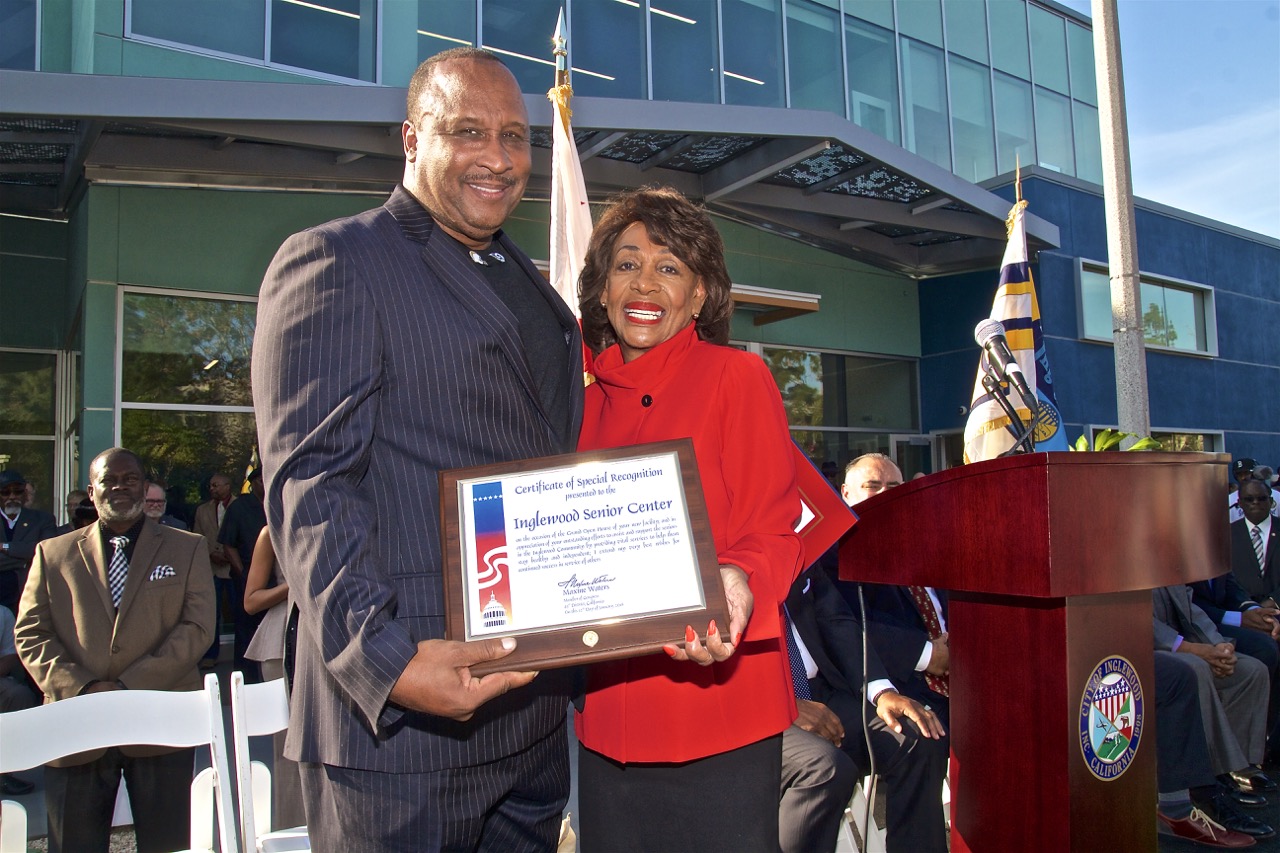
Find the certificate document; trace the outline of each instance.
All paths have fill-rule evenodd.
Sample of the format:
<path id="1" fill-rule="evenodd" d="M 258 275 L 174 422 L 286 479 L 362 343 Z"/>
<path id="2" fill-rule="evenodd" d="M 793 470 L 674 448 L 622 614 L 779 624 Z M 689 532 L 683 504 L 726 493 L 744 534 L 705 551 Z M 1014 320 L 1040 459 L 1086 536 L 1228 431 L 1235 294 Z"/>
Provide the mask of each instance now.
<path id="1" fill-rule="evenodd" d="M 578 658 L 614 657 L 651 651 L 665 643 L 682 641 L 686 624 L 702 634 L 713 617 L 727 630 L 724 598 L 690 440 L 684 440 L 444 472 L 441 488 L 450 638 L 467 641 L 506 636 L 518 637 L 517 657 L 529 649 L 538 665 L 553 666 L 581 662 Z"/>

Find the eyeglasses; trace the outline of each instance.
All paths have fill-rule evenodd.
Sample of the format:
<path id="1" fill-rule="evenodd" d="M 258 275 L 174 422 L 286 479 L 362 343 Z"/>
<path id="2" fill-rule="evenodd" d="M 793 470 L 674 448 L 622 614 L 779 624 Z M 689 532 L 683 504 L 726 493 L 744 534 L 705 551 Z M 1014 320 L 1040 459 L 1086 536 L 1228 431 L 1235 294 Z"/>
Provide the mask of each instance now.
<path id="1" fill-rule="evenodd" d="M 157 506 L 161 506 L 165 505 L 166 501 L 165 499 L 145 499 L 144 502 L 146 505 Z"/>
<path id="2" fill-rule="evenodd" d="M 17 486 L 13 487 L 8 487 L 0 490 L 0 495 L 7 496 L 24 496 L 26 491 L 25 486 Z"/>
<path id="3" fill-rule="evenodd" d="M 1245 497 L 1239 498 L 1238 502 L 1242 504 L 1264 503 L 1268 503 L 1273 499 L 1269 496 L 1258 496 L 1256 497 Z"/>

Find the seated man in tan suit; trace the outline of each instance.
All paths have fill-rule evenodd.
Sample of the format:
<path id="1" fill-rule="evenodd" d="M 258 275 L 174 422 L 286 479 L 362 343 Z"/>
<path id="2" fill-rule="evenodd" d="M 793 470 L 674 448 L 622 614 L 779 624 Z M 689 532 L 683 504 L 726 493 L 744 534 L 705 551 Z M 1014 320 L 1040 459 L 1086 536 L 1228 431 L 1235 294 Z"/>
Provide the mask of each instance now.
<path id="1" fill-rule="evenodd" d="M 214 613 L 213 588 L 207 547 L 200 536 L 159 525 L 143 515 L 145 475 L 139 457 L 124 448 L 112 448 L 95 457 L 90 468 L 92 497 L 100 517 L 97 524 L 39 543 L 20 604 L 15 634 L 20 658 L 50 702 L 88 693 L 120 689 L 195 690 L 202 686 L 197 664 L 212 638 Z M 114 802 L 122 775 L 129 791 L 139 851 L 173 850 L 188 847 L 193 749 L 121 748 L 75 755 L 52 763 L 45 772 L 50 851 L 107 850 Z"/>

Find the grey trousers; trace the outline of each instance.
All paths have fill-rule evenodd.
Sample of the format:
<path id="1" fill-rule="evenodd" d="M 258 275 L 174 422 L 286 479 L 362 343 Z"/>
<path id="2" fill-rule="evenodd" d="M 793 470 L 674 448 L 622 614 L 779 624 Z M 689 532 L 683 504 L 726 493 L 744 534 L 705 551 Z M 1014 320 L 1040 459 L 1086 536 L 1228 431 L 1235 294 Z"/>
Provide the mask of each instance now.
<path id="1" fill-rule="evenodd" d="M 1216 678 L 1207 662 L 1195 655 L 1185 654 L 1179 658 L 1191 664 L 1196 675 L 1200 705 L 1213 772 L 1219 774 L 1241 769 L 1250 763 L 1261 764 L 1265 753 L 1266 719 L 1269 690 L 1269 675 L 1264 664 L 1244 654 L 1238 654 L 1234 673 L 1224 678 Z"/>
<path id="2" fill-rule="evenodd" d="M 844 752 L 825 739 L 793 724 L 783 732 L 782 749 L 782 772 L 779 808 L 779 845 L 782 853 L 828 853 L 835 849 L 840 821 L 849 802 L 858 776 L 853 760 Z"/>

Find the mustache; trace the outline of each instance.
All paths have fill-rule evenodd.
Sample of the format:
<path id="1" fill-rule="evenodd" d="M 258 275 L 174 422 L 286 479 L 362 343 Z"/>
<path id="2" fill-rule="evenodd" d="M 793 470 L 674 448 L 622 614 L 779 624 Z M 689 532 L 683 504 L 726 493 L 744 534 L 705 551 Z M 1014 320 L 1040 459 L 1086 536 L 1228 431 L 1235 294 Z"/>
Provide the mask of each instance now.
<path id="1" fill-rule="evenodd" d="M 464 175 L 462 179 L 463 183 L 475 183 L 488 185 L 501 184 L 504 188 L 508 188 L 518 185 L 518 179 L 508 175 L 497 175 L 488 172 Z"/>

